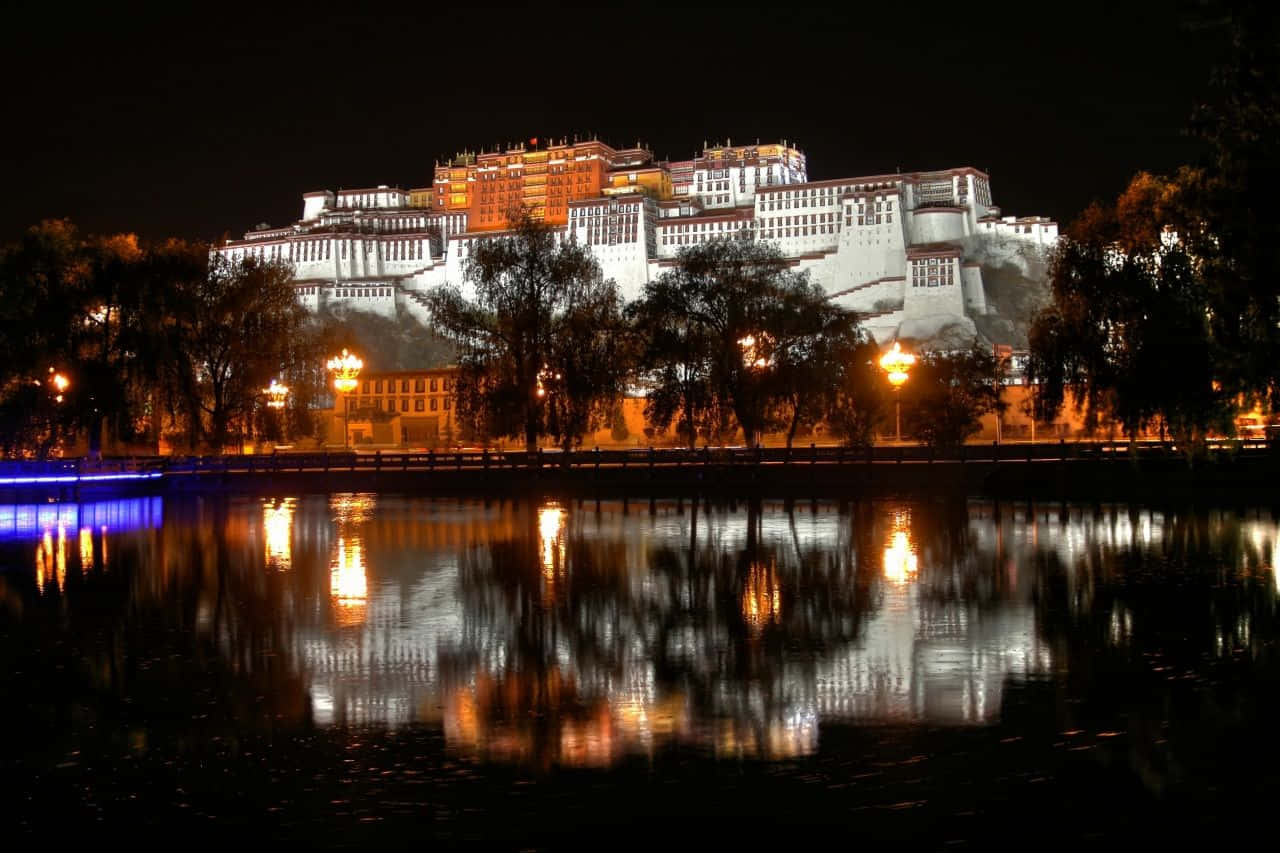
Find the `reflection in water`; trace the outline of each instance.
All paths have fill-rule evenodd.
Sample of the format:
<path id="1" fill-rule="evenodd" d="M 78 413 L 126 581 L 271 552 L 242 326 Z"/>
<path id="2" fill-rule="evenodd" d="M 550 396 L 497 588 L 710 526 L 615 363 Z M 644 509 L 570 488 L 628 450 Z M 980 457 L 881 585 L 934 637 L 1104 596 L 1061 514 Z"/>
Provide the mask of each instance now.
<path id="1" fill-rule="evenodd" d="M 86 572 L 92 569 L 94 563 L 92 529 L 86 526 L 80 528 L 79 535 L 79 547 L 81 568 L 82 572 Z"/>
<path id="2" fill-rule="evenodd" d="M 109 567 L 108 528 L 124 533 L 158 527 L 162 520 L 162 501 L 157 497 L 78 503 L 0 505 L 0 542 L 34 542 L 34 586 L 39 595 L 56 589 L 60 594 L 66 591 L 71 531 L 76 533 L 75 549 L 81 576 L 100 566 L 105 572 Z M 96 544 L 94 528 L 98 529 Z"/>
<path id="3" fill-rule="evenodd" d="M 760 563 L 751 564 L 742 596 L 743 617 L 753 633 L 758 635 L 768 623 L 779 622 L 781 613 L 781 593 L 775 564 L 772 560 L 767 567 Z"/>
<path id="4" fill-rule="evenodd" d="M 292 563 L 292 546 L 293 518 L 296 501 L 293 497 L 275 501 L 268 501 L 263 503 L 263 527 L 265 543 L 265 556 L 267 566 L 280 571 L 289 571 Z"/>
<path id="5" fill-rule="evenodd" d="M 364 621 L 368 595 L 367 575 L 360 540 L 346 541 L 340 536 L 336 545 L 336 556 L 330 571 L 330 591 L 338 624 L 345 627 L 359 624 Z"/>
<path id="6" fill-rule="evenodd" d="M 36 573 L 36 589 L 43 591 L 51 578 L 56 579 L 56 584 L 59 591 L 64 588 L 65 576 L 61 573 L 55 573 L 55 553 L 52 531 L 47 528 L 43 534 L 42 540 L 36 547 L 35 557 Z M 65 567 L 65 556 L 56 562 L 60 565 Z M 62 529 L 61 524 L 58 529 Z"/>
<path id="7" fill-rule="evenodd" d="M 883 568 L 885 577 L 889 580 L 900 585 L 906 583 L 915 577 L 918 566 L 918 559 L 910 540 L 910 516 L 904 512 L 895 512 L 889 542 L 884 552 Z"/>
<path id="8" fill-rule="evenodd" d="M 565 538 L 566 512 L 556 503 L 552 502 L 538 509 L 538 525 L 544 595 L 544 600 L 548 602 L 554 601 L 557 582 L 562 579 L 566 570 Z"/>
<path id="9" fill-rule="evenodd" d="M 67 548 L 66 525 L 60 521 L 56 528 L 56 545 L 55 547 L 53 530 L 45 528 L 41 542 L 36 547 L 35 553 L 36 575 L 36 589 L 43 591 L 51 579 L 60 593 L 66 588 Z"/>
<path id="10" fill-rule="evenodd" d="M 996 725 L 1007 714 L 1012 689 L 1069 676 L 1086 680 L 1102 660 L 1150 674 L 1155 659 L 1179 644 L 1193 661 L 1257 656 L 1274 638 L 1278 534 L 1273 520 L 1233 513 L 1170 513 L 1111 507 L 1000 508 L 984 502 L 725 507 L 661 500 L 640 511 L 633 503 L 489 503 L 349 495 L 180 507 L 166 514 L 164 535 L 144 549 L 116 528 L 95 537 L 98 520 L 47 514 L 48 525 L 23 520 L 22 566 L 35 548 L 35 591 L 63 591 L 72 621 L 107 561 L 108 538 L 132 599 L 119 616 L 190 605 L 173 623 L 205 637 L 254 697 L 270 694 L 284 707 L 280 717 L 330 725 L 435 726 L 455 753 L 486 760 L 600 766 L 674 746 L 727 757 L 785 758 L 821 751 L 821 727 L 836 724 L 942 727 Z M 81 573 L 67 581 L 68 533 L 78 531 Z M 1196 588 L 1205 574 L 1200 597 L 1171 598 L 1168 588 Z"/>
<path id="11" fill-rule="evenodd" d="M 35 539 L 46 530 L 53 530 L 60 524 L 71 528 L 111 526 L 115 530 L 132 530 L 158 527 L 162 519 L 162 500 L 158 497 L 146 497 L 80 503 L 0 504 L 0 541 Z"/>
<path id="12" fill-rule="evenodd" d="M 330 566 L 330 592 L 336 623 L 341 627 L 350 627 L 365 622 L 368 596 L 368 580 L 364 554 L 364 530 L 376 505 L 376 496 L 365 494 L 340 494 L 333 497 L 330 504 L 337 530 L 337 538 Z"/>

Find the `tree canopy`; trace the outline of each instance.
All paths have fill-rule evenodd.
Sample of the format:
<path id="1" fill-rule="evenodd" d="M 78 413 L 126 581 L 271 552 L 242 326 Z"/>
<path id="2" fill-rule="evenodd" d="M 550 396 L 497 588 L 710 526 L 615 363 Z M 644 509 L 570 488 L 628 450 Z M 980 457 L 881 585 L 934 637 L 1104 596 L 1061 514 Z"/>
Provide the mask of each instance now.
<path id="1" fill-rule="evenodd" d="M 0 438 L 7 454 L 47 455 L 63 440 L 80 432 L 88 436 L 90 453 L 95 452 L 104 427 L 119 441 L 156 440 L 166 426 L 192 446 L 205 440 L 220 449 L 231 437 L 250 430 L 263 385 L 279 376 L 306 400 L 308 383 L 295 371 L 314 357 L 308 319 L 294 297 L 291 272 L 287 267 L 250 261 L 236 265 L 212 255 L 207 244 L 173 240 L 143 246 L 133 235 L 84 236 L 68 221 L 52 220 L 33 226 L 19 242 L 0 250 L 0 355 Z M 65 378 L 65 389 L 53 386 L 54 376 Z"/>
<path id="2" fill-rule="evenodd" d="M 1274 10 L 1257 4 L 1237 4 L 1215 25 L 1225 27 L 1231 43 L 1228 59 L 1214 71 L 1210 98 L 1194 111 L 1190 130 L 1207 144 L 1204 160 L 1167 176 L 1138 173 L 1114 202 L 1089 206 L 1064 234 L 1050 264 L 1051 302 L 1031 326 L 1029 373 L 1040 383 L 1036 406 L 1041 416 L 1051 416 L 1070 400 L 1083 410 L 1089 428 L 1109 419 L 1130 436 L 1156 424 L 1192 448 L 1213 432 L 1231 432 L 1236 411 L 1262 400 L 1280 404 L 1280 218 L 1271 202 L 1280 186 L 1280 30 Z"/>
<path id="3" fill-rule="evenodd" d="M 907 381 L 900 389 L 904 432 L 931 446 L 950 448 L 958 447 L 980 430 L 982 414 L 1003 411 L 1003 364 L 990 350 L 976 345 L 967 350 L 925 352 L 919 355 Z"/>
<path id="4" fill-rule="evenodd" d="M 678 417 L 678 432 L 692 447 L 700 434 L 712 440 L 722 437 L 734 420 L 749 442 L 767 431 L 783 427 L 790 443 L 800 426 L 812 426 L 825 416 L 842 385 L 842 372 L 863 339 L 854 314 L 828 301 L 822 289 L 797 272 L 772 244 L 730 237 L 681 249 L 674 267 L 646 285 L 641 298 L 629 308 L 629 319 L 641 342 L 638 368 L 647 392 L 646 415 L 664 429 Z"/>
<path id="5" fill-rule="evenodd" d="M 627 359 L 620 357 L 626 336 L 621 319 L 621 302 L 615 283 L 604 278 L 591 252 L 571 239 L 564 240 L 525 209 L 513 213 L 510 233 L 477 243 L 465 263 L 465 283 L 474 295 L 468 296 L 458 285 L 444 285 L 429 293 L 428 305 L 439 332 L 456 347 L 459 371 L 456 388 L 458 414 L 483 436 L 523 436 L 527 450 L 533 451 L 540 436 L 549 436 L 569 448 L 610 414 L 613 402 L 622 392 Z"/>

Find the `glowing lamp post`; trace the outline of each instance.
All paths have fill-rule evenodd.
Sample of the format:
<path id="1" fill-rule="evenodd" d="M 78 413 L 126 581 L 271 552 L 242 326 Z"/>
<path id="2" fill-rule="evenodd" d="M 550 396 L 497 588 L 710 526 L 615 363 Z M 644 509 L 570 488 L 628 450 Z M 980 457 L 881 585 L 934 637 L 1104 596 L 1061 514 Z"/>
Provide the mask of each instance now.
<path id="1" fill-rule="evenodd" d="M 762 332 L 759 336 L 749 334 L 739 339 L 738 343 L 742 350 L 744 368 L 756 374 L 772 366 L 772 358 L 766 355 L 767 348 L 772 344 L 772 338 L 767 334 Z M 761 446 L 763 439 L 761 431 L 757 429 L 749 436 L 744 436 L 754 446 Z"/>
<path id="2" fill-rule="evenodd" d="M 270 383 L 269 387 L 262 389 L 262 393 L 268 398 L 266 404 L 269 408 L 276 409 L 282 409 L 285 405 L 290 389 L 273 378 Z"/>
<path id="3" fill-rule="evenodd" d="M 895 341 L 891 350 L 883 355 L 879 361 L 879 365 L 886 373 L 887 378 L 895 393 L 895 407 L 896 441 L 901 443 L 900 402 L 900 389 L 909 377 L 909 371 L 916 361 L 916 357 L 912 354 L 902 351 L 899 343 Z"/>
<path id="4" fill-rule="evenodd" d="M 51 375 L 50 382 L 56 392 L 54 399 L 56 403 L 61 403 L 64 398 L 64 393 L 70 385 L 69 379 L 64 375 L 56 371 L 51 367 L 49 371 Z"/>
<path id="5" fill-rule="evenodd" d="M 562 379 L 562 375 L 558 372 L 552 372 L 546 364 L 537 374 L 536 379 L 535 396 L 539 399 L 543 399 L 547 397 L 549 390 L 543 380 L 553 380 L 558 382 Z"/>
<path id="6" fill-rule="evenodd" d="M 343 414 L 344 436 L 344 448 L 349 446 L 348 437 L 348 402 L 345 396 L 355 390 L 358 383 L 357 378 L 364 362 L 358 357 L 344 348 L 341 355 L 329 359 L 326 366 L 328 370 L 334 374 L 333 384 L 336 391 L 343 395 L 341 402 Z"/>

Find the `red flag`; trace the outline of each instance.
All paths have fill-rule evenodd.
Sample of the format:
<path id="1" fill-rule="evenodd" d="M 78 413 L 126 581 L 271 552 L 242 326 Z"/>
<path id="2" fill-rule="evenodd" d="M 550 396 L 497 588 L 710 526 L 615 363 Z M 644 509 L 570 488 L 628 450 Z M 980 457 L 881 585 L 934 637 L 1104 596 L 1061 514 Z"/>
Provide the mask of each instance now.
<path id="1" fill-rule="evenodd" d="M 535 146 L 536 147 L 538 143 L 538 138 L 536 137 L 532 137 L 529 141 L 531 146 Z"/>

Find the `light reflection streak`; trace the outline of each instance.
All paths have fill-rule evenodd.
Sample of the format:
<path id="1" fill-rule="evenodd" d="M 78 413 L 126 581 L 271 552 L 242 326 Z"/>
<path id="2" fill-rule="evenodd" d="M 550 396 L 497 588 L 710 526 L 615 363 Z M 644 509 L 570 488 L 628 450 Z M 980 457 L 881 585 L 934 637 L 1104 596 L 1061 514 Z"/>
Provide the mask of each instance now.
<path id="1" fill-rule="evenodd" d="M 893 525 L 888 544 L 884 550 L 883 571 L 885 578 L 900 586 L 915 578 L 918 567 L 918 559 L 909 534 L 910 526 L 910 516 L 904 512 L 899 512 L 894 515 Z"/>
<path id="2" fill-rule="evenodd" d="M 330 566 L 330 596 L 336 623 L 341 628 L 354 627 L 365 623 L 368 601 L 368 580 L 364 552 L 364 528 L 371 518 L 377 502 L 377 495 L 362 493 L 344 493 L 335 495 L 330 499 L 330 508 L 336 525 L 338 537 Z"/>
<path id="3" fill-rule="evenodd" d="M 359 625 L 365 620 L 368 594 L 368 585 L 361 540 L 346 541 L 341 535 L 337 541 L 336 556 L 331 567 L 330 578 L 330 592 L 338 624 L 344 627 Z"/>
<path id="4" fill-rule="evenodd" d="M 286 498 L 280 501 L 263 503 L 263 526 L 265 545 L 265 559 L 266 565 L 279 571 L 289 571 L 292 566 L 292 538 L 295 503 L 295 498 Z"/>
<path id="5" fill-rule="evenodd" d="M 564 577 L 566 570 L 566 554 L 565 531 L 567 519 L 567 512 L 556 503 L 550 503 L 538 509 L 538 523 L 541 564 L 545 597 L 549 601 L 554 599 L 557 580 Z"/>
<path id="6" fill-rule="evenodd" d="M 55 546 L 52 529 L 46 528 L 40 541 L 36 548 L 35 558 L 36 568 L 36 585 L 38 590 L 43 590 L 52 578 L 59 592 L 65 591 L 66 575 L 67 547 L 66 524 L 58 523 L 57 528 L 57 537 Z"/>
<path id="7" fill-rule="evenodd" d="M 771 561 L 767 567 L 757 562 L 751 563 L 742 595 L 742 609 L 744 619 L 753 634 L 758 636 L 768 623 L 775 623 L 780 620 L 782 608 L 780 586 L 775 563 Z"/>
<path id="8" fill-rule="evenodd" d="M 79 546 L 81 570 L 84 573 L 92 569 L 94 564 L 92 530 L 90 527 L 81 527 L 79 533 Z"/>
<path id="9" fill-rule="evenodd" d="M 46 528 L 41 542 L 35 547 L 36 589 L 42 592 L 53 574 L 53 564 L 52 560 L 53 544 L 51 531 Z"/>

